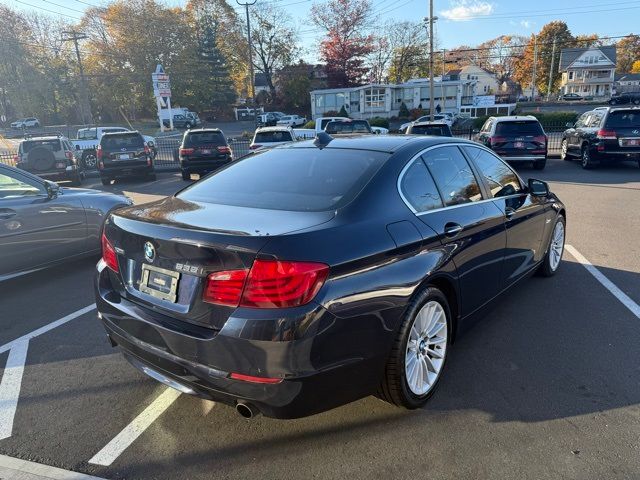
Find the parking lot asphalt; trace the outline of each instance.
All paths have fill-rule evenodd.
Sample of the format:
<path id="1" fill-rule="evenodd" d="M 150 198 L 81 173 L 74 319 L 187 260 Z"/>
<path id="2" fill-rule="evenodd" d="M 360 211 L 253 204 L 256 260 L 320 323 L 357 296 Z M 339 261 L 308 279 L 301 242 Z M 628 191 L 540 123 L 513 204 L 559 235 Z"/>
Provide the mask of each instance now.
<path id="1" fill-rule="evenodd" d="M 331 411 L 299 420 L 243 419 L 231 408 L 183 395 L 178 396 L 130 367 L 117 350 L 110 348 L 92 307 L 95 257 L 5 282 L 0 290 L 0 376 L 10 356 L 26 355 L 12 429 L 0 442 L 0 453 L 107 478 L 121 479 L 297 478 L 564 479 L 640 479 L 640 308 L 640 170 L 635 162 L 585 172 L 577 163 L 550 160 L 542 173 L 527 167 L 517 169 L 523 177 L 546 179 L 568 207 L 567 250 L 559 274 L 549 279 L 531 277 L 512 290 L 490 313 L 456 340 L 439 390 L 423 410 L 403 411 L 371 397 Z M 186 185 L 177 173 L 165 173 L 151 183 L 131 182 L 104 187 L 95 181 L 87 186 L 126 193 L 138 204 L 168 195 Z M 43 327 L 42 333 L 32 338 L 22 337 Z M 13 349 L 1 348 L 12 341 Z M 55 328 L 46 327 L 61 319 Z"/>

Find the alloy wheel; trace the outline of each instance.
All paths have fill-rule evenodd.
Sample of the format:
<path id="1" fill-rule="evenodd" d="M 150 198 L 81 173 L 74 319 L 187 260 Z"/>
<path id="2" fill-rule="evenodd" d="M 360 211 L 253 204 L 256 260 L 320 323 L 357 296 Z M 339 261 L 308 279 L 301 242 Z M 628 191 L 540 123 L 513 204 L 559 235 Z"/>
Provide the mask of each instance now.
<path id="1" fill-rule="evenodd" d="M 566 139 L 563 139 L 561 143 L 561 159 L 565 160 L 567 157 L 567 152 L 568 148 L 567 141 Z"/>
<path id="2" fill-rule="evenodd" d="M 431 300 L 422 307 L 413 321 L 407 343 L 405 358 L 405 374 L 408 387 L 413 394 L 420 396 L 427 394 L 435 384 L 442 370 L 446 356 L 448 331 L 446 314 L 443 307 L 439 302 Z"/>
<path id="3" fill-rule="evenodd" d="M 84 157 L 84 164 L 86 168 L 92 169 L 96 168 L 97 163 L 97 159 L 95 155 L 93 154 L 89 154 Z"/>
<path id="4" fill-rule="evenodd" d="M 562 257 L 564 247 L 565 233 L 564 224 L 560 221 L 558 221 L 555 226 L 551 242 L 550 249 L 549 262 L 551 270 L 554 271 L 558 268 Z"/>
<path id="5" fill-rule="evenodd" d="M 582 155 L 582 165 L 584 168 L 588 168 L 590 165 L 590 156 L 588 148 L 583 148 Z"/>

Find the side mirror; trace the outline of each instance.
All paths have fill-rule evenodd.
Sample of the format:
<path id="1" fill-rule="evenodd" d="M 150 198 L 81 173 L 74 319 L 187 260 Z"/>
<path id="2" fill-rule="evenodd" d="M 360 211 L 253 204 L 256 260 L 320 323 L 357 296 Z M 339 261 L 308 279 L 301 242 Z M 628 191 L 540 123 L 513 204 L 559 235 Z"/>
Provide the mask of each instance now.
<path id="1" fill-rule="evenodd" d="M 550 191 L 549 189 L 549 185 L 545 182 L 541 180 L 535 179 L 528 179 L 528 189 L 530 194 L 534 196 L 548 196 Z"/>
<path id="2" fill-rule="evenodd" d="M 566 128 L 572 128 L 574 127 L 574 123 L 570 122 L 569 122 L 565 124 Z"/>
<path id="3" fill-rule="evenodd" d="M 45 186 L 47 193 L 48 198 L 53 199 L 57 197 L 59 193 L 60 188 L 56 183 L 46 180 L 45 182 Z"/>

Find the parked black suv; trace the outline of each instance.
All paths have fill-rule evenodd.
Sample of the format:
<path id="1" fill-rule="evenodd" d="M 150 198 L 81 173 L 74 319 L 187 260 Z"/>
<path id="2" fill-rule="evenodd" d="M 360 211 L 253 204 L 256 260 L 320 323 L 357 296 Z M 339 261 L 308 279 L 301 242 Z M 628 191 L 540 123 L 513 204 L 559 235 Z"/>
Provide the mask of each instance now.
<path id="1" fill-rule="evenodd" d="M 612 96 L 608 103 L 611 105 L 620 105 L 629 104 L 640 105 L 640 92 L 626 92 L 616 95 Z"/>
<path id="2" fill-rule="evenodd" d="M 18 168 L 52 181 L 69 181 L 74 186 L 80 186 L 85 174 L 73 154 L 73 147 L 67 138 L 60 136 L 28 136 L 19 144 L 18 153 L 14 160 Z"/>
<path id="3" fill-rule="evenodd" d="M 192 172 L 201 175 L 213 171 L 233 161 L 231 149 L 222 131 L 216 128 L 208 128 L 206 129 L 196 129 L 185 132 L 183 139 L 178 151 L 178 154 L 183 180 L 190 180 Z"/>
<path id="4" fill-rule="evenodd" d="M 419 135 L 438 136 L 453 137 L 451 129 L 448 124 L 444 123 L 428 122 L 413 122 L 406 130 L 405 134 L 410 135 Z"/>
<path id="5" fill-rule="evenodd" d="M 155 180 L 156 176 L 152 159 L 153 155 L 141 134 L 135 130 L 126 132 L 105 133 L 101 139 L 97 149 L 98 168 L 103 185 L 109 185 L 115 178 L 128 177 L 137 175 L 146 177 L 150 180 Z"/>
<path id="6" fill-rule="evenodd" d="M 568 128 L 563 134 L 561 148 L 561 158 L 565 160 L 580 158 L 582 167 L 587 169 L 597 167 L 600 163 L 627 160 L 637 160 L 640 167 L 640 108 L 631 107 L 611 108 L 599 108 L 585 113 L 579 117 L 575 125 L 568 124 Z"/>

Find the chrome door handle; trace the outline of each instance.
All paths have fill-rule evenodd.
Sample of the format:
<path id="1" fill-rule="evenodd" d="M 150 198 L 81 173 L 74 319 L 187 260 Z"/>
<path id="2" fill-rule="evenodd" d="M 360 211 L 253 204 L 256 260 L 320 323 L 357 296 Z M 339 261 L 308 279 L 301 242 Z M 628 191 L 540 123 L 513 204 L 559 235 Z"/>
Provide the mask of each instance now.
<path id="1" fill-rule="evenodd" d="M 515 215 L 516 211 L 516 210 L 510 207 L 506 207 L 505 210 L 505 217 L 509 220 Z"/>
<path id="2" fill-rule="evenodd" d="M 461 225 L 454 223 L 448 223 L 445 225 L 444 232 L 445 236 L 450 237 L 454 237 L 463 231 L 463 227 Z"/>

